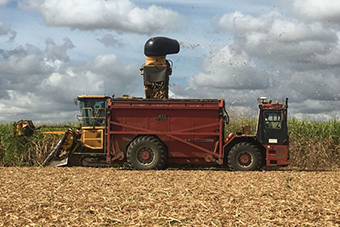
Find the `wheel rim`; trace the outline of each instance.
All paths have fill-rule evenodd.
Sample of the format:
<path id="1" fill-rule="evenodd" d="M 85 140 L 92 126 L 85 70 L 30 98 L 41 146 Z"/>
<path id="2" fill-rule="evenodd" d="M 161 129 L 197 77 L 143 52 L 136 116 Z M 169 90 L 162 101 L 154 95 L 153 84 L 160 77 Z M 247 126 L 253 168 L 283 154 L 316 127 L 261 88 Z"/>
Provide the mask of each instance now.
<path id="1" fill-rule="evenodd" d="M 144 160 L 148 160 L 150 157 L 150 153 L 146 151 L 143 151 L 141 154 L 141 158 Z"/>
<path id="2" fill-rule="evenodd" d="M 254 161 L 254 157 L 253 156 L 250 152 L 246 151 L 244 151 L 240 152 L 237 156 L 237 162 L 239 166 L 244 167 L 248 167 L 252 165 Z"/>
<path id="3" fill-rule="evenodd" d="M 142 165 L 147 166 L 151 165 L 155 160 L 156 154 L 156 153 L 152 148 L 148 147 L 142 147 L 138 149 L 137 154 L 137 162 Z"/>

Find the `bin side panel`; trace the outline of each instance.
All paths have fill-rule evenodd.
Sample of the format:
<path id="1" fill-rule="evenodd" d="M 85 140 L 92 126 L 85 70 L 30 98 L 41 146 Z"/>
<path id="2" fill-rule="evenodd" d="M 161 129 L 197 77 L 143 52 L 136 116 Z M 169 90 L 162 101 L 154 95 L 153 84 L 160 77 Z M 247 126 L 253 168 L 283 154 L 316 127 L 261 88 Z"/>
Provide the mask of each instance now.
<path id="1" fill-rule="evenodd" d="M 151 102 L 131 100 L 132 101 L 112 101 L 113 105 L 110 108 L 110 118 L 111 126 L 109 127 L 114 139 L 118 141 L 120 149 L 125 152 L 130 141 L 138 135 L 156 135 L 161 139 L 168 149 L 168 153 L 169 157 L 178 158 L 204 158 L 207 152 L 189 144 L 193 144 L 214 153 L 216 149 L 216 142 L 219 141 L 220 115 L 221 109 L 219 106 L 219 99 L 215 102 L 210 101 L 208 102 L 203 101 L 199 102 Z"/>

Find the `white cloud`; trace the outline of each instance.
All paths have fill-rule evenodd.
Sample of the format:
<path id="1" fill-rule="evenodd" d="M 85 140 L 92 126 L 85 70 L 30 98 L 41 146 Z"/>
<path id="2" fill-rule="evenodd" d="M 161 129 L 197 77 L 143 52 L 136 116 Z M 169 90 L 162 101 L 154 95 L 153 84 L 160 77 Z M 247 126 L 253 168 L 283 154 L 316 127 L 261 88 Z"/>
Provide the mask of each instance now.
<path id="1" fill-rule="evenodd" d="M 101 39 L 97 39 L 99 42 L 105 45 L 105 47 L 110 47 L 121 46 L 123 45 L 119 40 L 115 39 L 113 35 L 111 34 L 105 34 Z"/>
<path id="2" fill-rule="evenodd" d="M 288 18 L 284 18 L 282 15 L 275 12 L 271 12 L 261 15 L 257 18 L 237 12 L 230 14 L 226 14 L 221 17 L 219 21 L 219 27 L 234 34 L 234 43 L 233 48 L 244 51 L 252 58 L 257 58 L 275 64 L 280 62 L 283 66 L 296 69 L 302 66 L 308 68 L 316 65 L 323 67 L 322 59 L 327 56 L 332 52 L 331 48 L 338 45 L 338 37 L 336 31 L 323 27 L 321 23 L 316 22 L 308 23 L 302 22 L 296 19 Z"/>
<path id="3" fill-rule="evenodd" d="M 11 29 L 10 26 L 7 25 L 2 23 L 1 21 L 0 24 L 0 36 L 8 36 L 10 41 L 13 41 L 15 38 L 17 34 L 17 32 Z"/>
<path id="4" fill-rule="evenodd" d="M 269 82 L 267 73 L 263 70 L 259 68 L 254 64 L 244 52 L 238 53 L 237 51 L 233 51 L 230 47 L 226 46 L 215 53 L 213 53 L 207 58 L 205 60 L 202 66 L 202 72 L 197 74 L 192 78 L 189 81 L 193 84 L 200 87 L 210 87 L 224 89 L 240 89 L 238 90 L 251 89 L 255 90 L 259 89 L 263 89 L 269 86 Z"/>
<path id="5" fill-rule="evenodd" d="M 289 85 L 289 89 L 295 93 L 295 99 L 303 100 L 322 101 L 333 101 L 340 102 L 340 97 L 339 88 L 340 80 L 339 76 L 340 70 L 339 69 L 335 70 L 317 70 L 302 72 L 293 72 L 290 80 L 285 80 L 283 81 Z M 321 111 L 325 111 L 325 108 L 320 108 Z"/>
<path id="6" fill-rule="evenodd" d="M 0 0 L 0 5 L 3 5 L 7 4 L 8 0 Z"/>
<path id="7" fill-rule="evenodd" d="M 315 112 L 315 119 L 328 119 L 340 116 L 337 113 L 340 102 L 339 86 L 340 82 L 340 64 L 339 60 L 340 52 L 339 29 L 325 25 L 322 21 L 304 21 L 297 18 L 290 18 L 274 11 L 264 13 L 256 17 L 236 11 L 236 12 L 223 15 L 215 20 L 219 28 L 231 34 L 234 38 L 233 43 L 213 51 L 208 55 L 201 66 L 201 71 L 188 80 L 188 86 L 181 86 L 177 84 L 171 87 L 174 96 L 188 97 L 217 98 L 225 97 L 233 108 L 245 113 L 254 113 L 254 101 L 257 97 L 264 96 L 273 99 L 281 100 L 285 97 L 289 97 L 292 103 L 290 113 L 299 117 L 312 118 Z"/>
<path id="8" fill-rule="evenodd" d="M 43 52 L 29 44 L 26 44 L 25 47 L 20 46 L 13 50 L 0 52 L 0 69 L 1 79 L 8 78 L 6 79 L 12 80 L 16 78 L 19 80 L 24 80 L 28 75 L 32 75 L 41 74 L 45 73 L 48 68 L 44 68 L 42 61 L 43 59 Z"/>
<path id="9" fill-rule="evenodd" d="M 323 22 L 335 24 L 340 22 L 340 1 L 336 0 L 294 0 L 294 2 L 292 6 L 294 11 L 301 17 L 306 19 L 318 21 L 323 21 Z"/>
<path id="10" fill-rule="evenodd" d="M 21 9 L 39 11 L 44 17 L 47 24 L 51 26 L 60 26 L 83 30 L 107 29 L 122 32 L 126 32 L 142 34 L 147 34 L 160 33 L 174 28 L 178 25 L 179 17 L 178 13 L 168 9 L 152 5 L 146 9 L 143 9 L 138 7 L 128 0 L 75 0 L 71 1 L 65 0 L 27 0 L 18 3 Z"/>
<path id="11" fill-rule="evenodd" d="M 235 12 L 230 14 L 225 14 L 218 20 L 218 24 L 222 29 L 231 31 L 236 30 L 241 30 L 239 31 L 245 30 L 249 31 L 249 30 L 261 32 L 262 31 L 267 30 L 269 25 L 270 25 L 270 21 L 266 20 L 261 19 L 263 18 L 254 18 L 254 17 L 250 15 L 246 15 L 238 11 Z M 275 14 L 273 11 L 271 15 L 266 15 L 266 17 L 277 17 L 279 14 L 275 12 Z"/>
<path id="12" fill-rule="evenodd" d="M 138 65 L 121 63 L 116 56 L 112 54 L 99 56 L 94 59 L 84 63 L 74 64 L 67 54 L 68 50 L 74 47 L 73 43 L 69 38 L 65 38 L 62 44 L 58 45 L 51 39 L 46 40 L 46 49 L 43 51 L 33 46 L 28 44 L 24 47 L 20 47 L 12 51 L 7 51 L 0 53 L 0 105 L 4 111 L 0 117 L 0 121 L 14 121 L 23 118 L 28 118 L 34 120 L 57 122 L 62 122 L 68 120 L 73 120 L 78 108 L 74 106 L 73 100 L 77 95 L 86 94 L 105 94 L 110 95 L 114 92 L 118 97 L 124 94 L 139 95 L 143 91 L 141 78 Z"/>
<path id="13" fill-rule="evenodd" d="M 46 45 L 46 50 L 45 50 L 47 58 L 53 61 L 57 60 L 62 61 L 68 61 L 67 50 L 71 49 L 75 47 L 72 42 L 69 38 L 65 38 L 64 41 L 63 45 L 59 46 L 57 46 L 53 40 L 49 38 L 45 41 Z"/>

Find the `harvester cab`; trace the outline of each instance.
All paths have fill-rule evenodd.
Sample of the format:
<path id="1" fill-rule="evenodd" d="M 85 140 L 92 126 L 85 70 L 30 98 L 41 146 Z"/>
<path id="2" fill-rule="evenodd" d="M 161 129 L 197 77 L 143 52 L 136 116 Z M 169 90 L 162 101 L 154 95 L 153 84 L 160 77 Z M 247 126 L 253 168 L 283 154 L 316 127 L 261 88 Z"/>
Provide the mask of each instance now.
<path id="1" fill-rule="evenodd" d="M 284 145 L 288 145 L 288 136 L 287 119 L 288 97 L 284 103 L 280 103 L 277 101 L 273 104 L 271 100 L 267 100 L 265 97 L 261 97 L 257 100 L 259 100 L 259 114 L 257 132 L 257 139 L 263 144 Z"/>
<path id="2" fill-rule="evenodd" d="M 79 100 L 81 116 L 80 122 L 81 126 L 86 127 L 90 127 L 94 128 L 104 126 L 106 125 L 106 121 L 107 101 L 108 96 L 96 96 L 82 95 L 77 97 L 78 102 Z"/>
<path id="3" fill-rule="evenodd" d="M 104 138 L 106 126 L 107 118 L 107 102 L 108 96 L 81 95 L 77 97 L 78 102 L 79 100 L 81 114 L 80 119 L 78 118 L 80 122 L 81 130 L 81 135 L 80 139 L 82 144 L 86 147 L 90 149 L 97 150 L 103 150 L 104 146 Z"/>

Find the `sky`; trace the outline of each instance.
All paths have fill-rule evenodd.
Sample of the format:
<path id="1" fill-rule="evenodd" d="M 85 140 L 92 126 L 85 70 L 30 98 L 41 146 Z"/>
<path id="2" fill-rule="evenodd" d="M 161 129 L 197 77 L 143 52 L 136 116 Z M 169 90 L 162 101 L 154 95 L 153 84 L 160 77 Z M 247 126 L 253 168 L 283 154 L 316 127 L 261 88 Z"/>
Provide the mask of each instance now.
<path id="1" fill-rule="evenodd" d="M 170 78 L 170 98 L 202 98 L 225 99 L 227 110 L 236 116 L 257 116 L 257 98 L 265 96 L 269 99 L 282 101 L 285 97 L 289 97 L 289 116 L 298 119 L 307 119 L 325 121 L 340 118 L 340 1 L 336 0 L 241 0 L 237 1 L 203 0 L 23 0 L 0 0 L 0 122 L 10 122 L 22 119 L 29 119 L 35 122 L 55 122 L 76 121 L 76 117 L 79 113 L 79 106 L 74 105 L 74 99 L 79 95 L 126 95 L 144 97 L 143 80 L 139 68 L 145 61 L 144 44 L 151 37 L 163 36 L 178 40 L 181 49 L 179 53 L 166 57 L 173 62 L 173 73 Z"/>

